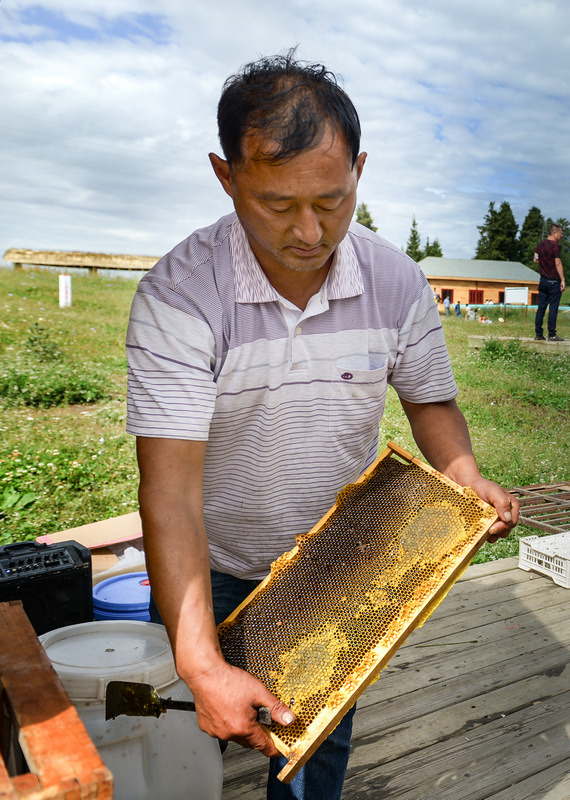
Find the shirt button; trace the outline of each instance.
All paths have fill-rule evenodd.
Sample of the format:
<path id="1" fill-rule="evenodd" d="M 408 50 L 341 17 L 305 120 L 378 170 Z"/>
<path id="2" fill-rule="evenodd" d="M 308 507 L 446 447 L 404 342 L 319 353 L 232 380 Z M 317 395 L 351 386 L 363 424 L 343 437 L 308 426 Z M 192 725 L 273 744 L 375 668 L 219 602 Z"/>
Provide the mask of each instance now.
<path id="1" fill-rule="evenodd" d="M 295 329 L 295 334 L 298 335 L 300 335 L 302 332 L 302 328 L 303 327 L 299 326 Z"/>

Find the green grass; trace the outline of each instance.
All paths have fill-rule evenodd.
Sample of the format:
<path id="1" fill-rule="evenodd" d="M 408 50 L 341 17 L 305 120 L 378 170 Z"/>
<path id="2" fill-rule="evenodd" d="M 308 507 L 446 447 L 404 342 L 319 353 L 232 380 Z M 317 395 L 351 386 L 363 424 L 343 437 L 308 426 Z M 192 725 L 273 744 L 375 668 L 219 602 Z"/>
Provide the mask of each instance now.
<path id="1" fill-rule="evenodd" d="M 126 513 L 137 508 L 137 471 L 133 438 L 125 434 L 126 365 L 124 343 L 129 308 L 137 281 L 91 276 L 73 276 L 73 307 L 60 310 L 58 303 L 58 275 L 49 272 L 0 270 L 0 407 L 2 411 L 0 450 L 0 544 L 21 540 Z M 507 487 L 568 479 L 570 457 L 569 358 L 524 352 L 516 343 L 506 347 L 494 341 L 482 353 L 467 347 L 467 334 L 520 337 L 534 335 L 534 313 L 510 312 L 504 323 L 498 323 L 499 308 L 489 312 L 496 319 L 491 326 L 443 317 L 444 330 L 460 392 L 458 400 L 470 427 L 475 452 L 483 474 Z M 381 448 L 390 438 L 419 456 L 396 394 L 390 389 L 381 428 Z M 517 555 L 519 537 L 538 533 L 520 525 L 508 539 L 480 549 L 476 562 Z M 559 314 L 558 334 L 570 337 L 570 314 Z"/>
<path id="2" fill-rule="evenodd" d="M 568 480 L 570 468 L 570 356 L 542 355 L 523 350 L 516 342 L 505 347 L 496 341 L 482 351 L 468 348 L 467 335 L 481 335 L 500 337 L 525 337 L 534 335 L 534 314 L 521 310 L 507 317 L 505 322 L 488 325 L 442 317 L 442 322 L 459 390 L 458 402 L 467 419 L 478 464 L 485 477 L 496 481 L 507 488 L 535 483 Z M 396 394 L 390 389 L 381 428 L 381 442 L 392 439 L 414 453 L 418 452 Z M 519 525 L 507 540 L 484 545 L 474 559 L 475 563 L 518 555 L 518 539 L 525 536 L 540 534 L 537 530 Z M 558 318 L 558 335 L 570 337 L 570 314 L 560 314 Z"/>
<path id="3" fill-rule="evenodd" d="M 129 306 L 137 286 L 136 281 L 90 276 L 73 276 L 73 307 L 59 309 L 57 274 L 44 271 L 0 271 L 0 409 L 0 544 L 27 539 L 125 513 L 137 509 L 137 471 L 133 438 L 125 434 L 126 359 L 123 349 Z"/>

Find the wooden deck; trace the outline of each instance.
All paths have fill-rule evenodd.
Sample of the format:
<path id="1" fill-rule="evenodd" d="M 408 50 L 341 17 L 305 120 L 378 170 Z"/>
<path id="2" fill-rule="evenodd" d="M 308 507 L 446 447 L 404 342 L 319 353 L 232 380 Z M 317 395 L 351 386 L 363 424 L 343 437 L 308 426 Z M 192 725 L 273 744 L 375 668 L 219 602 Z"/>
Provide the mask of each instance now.
<path id="1" fill-rule="evenodd" d="M 570 788 L 570 590 L 555 585 L 550 578 L 519 569 L 516 557 L 470 567 L 426 624 L 411 636 L 359 702 L 343 800 L 569 800 Z M 224 757 L 225 780 L 223 800 L 264 800 L 267 763 L 264 757 L 231 744 Z"/>

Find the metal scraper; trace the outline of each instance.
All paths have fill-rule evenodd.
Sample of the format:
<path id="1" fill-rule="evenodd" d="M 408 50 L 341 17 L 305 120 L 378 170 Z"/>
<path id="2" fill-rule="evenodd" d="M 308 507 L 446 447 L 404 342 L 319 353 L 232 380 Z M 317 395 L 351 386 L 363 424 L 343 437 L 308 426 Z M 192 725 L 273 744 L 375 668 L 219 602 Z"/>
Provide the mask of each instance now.
<path id="1" fill-rule="evenodd" d="M 114 719 L 119 715 L 136 716 L 152 716 L 159 718 L 162 713 L 170 709 L 196 712 L 196 707 L 193 701 L 179 701 L 161 697 L 152 685 L 142 683 L 122 681 L 112 681 L 107 685 L 105 707 L 105 720 Z M 272 724 L 271 713 L 267 707 L 260 707 L 257 711 L 257 721 L 268 727 Z"/>

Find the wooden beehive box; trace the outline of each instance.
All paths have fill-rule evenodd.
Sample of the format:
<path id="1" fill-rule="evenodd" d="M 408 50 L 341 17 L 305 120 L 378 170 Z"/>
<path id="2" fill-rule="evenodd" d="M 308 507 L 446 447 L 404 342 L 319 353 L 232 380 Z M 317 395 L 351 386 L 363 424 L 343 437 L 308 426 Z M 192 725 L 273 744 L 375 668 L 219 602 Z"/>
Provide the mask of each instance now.
<path id="1" fill-rule="evenodd" d="M 4 724 L 0 726 L 0 743 L 2 755 L 0 759 L 0 800 L 111 800 L 113 795 L 112 775 L 105 766 L 78 715 L 62 686 L 23 609 L 20 600 L 0 604 L 0 692 Z M 6 762 L 11 733 L 6 730 L 8 719 L 13 728 L 30 772 L 10 776 Z"/>
<path id="2" fill-rule="evenodd" d="M 489 529 L 498 518 L 495 510 L 479 499 L 472 490 L 460 487 L 392 442 L 357 482 L 341 491 L 336 504 L 308 534 L 297 537 L 297 546 L 274 563 L 269 575 L 218 629 L 222 650 L 227 661 L 255 675 L 297 715 L 290 728 L 273 724 L 269 730 L 273 743 L 289 761 L 278 777 L 288 783 L 415 628 L 433 611 L 487 537 Z"/>

